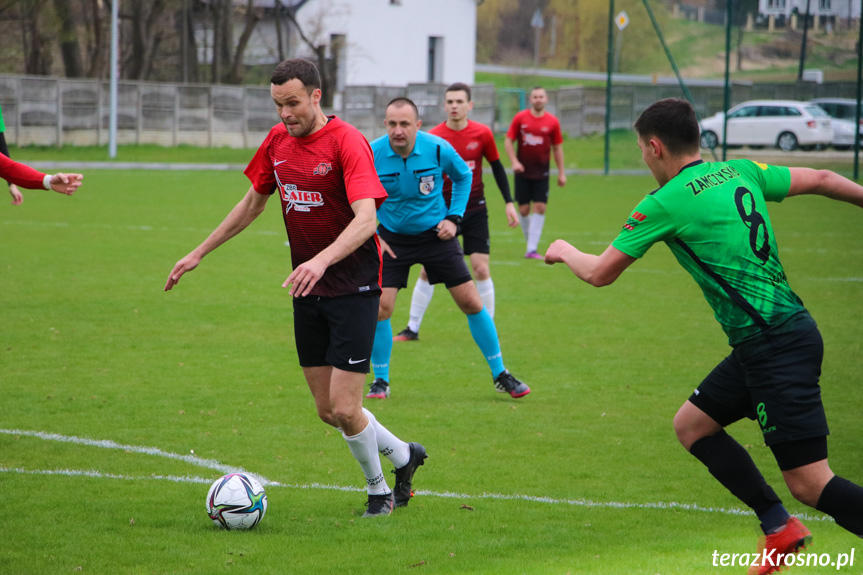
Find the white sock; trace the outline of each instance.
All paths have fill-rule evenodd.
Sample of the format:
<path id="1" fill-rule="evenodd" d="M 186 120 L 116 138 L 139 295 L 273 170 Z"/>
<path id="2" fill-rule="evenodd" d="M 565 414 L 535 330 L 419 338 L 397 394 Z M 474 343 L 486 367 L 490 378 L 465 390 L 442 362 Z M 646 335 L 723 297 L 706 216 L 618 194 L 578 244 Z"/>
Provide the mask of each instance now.
<path id="1" fill-rule="evenodd" d="M 384 477 L 379 457 L 377 453 L 377 443 L 374 425 L 370 421 L 364 430 L 358 434 L 353 436 L 343 435 L 354 457 L 360 465 L 367 481 L 368 494 L 373 495 L 385 494 L 391 492 Z"/>
<path id="2" fill-rule="evenodd" d="M 430 303 L 434 293 L 434 286 L 421 278 L 418 278 L 413 291 L 410 308 L 408 327 L 414 332 L 418 333 L 425 313 Z"/>
<path id="3" fill-rule="evenodd" d="M 522 229 L 525 240 L 527 241 L 529 236 L 530 220 L 530 213 L 526 216 L 519 213 L 519 220 L 521 229 Z"/>
<path id="4" fill-rule="evenodd" d="M 530 228 L 527 243 L 527 249 L 528 253 L 537 251 L 544 225 L 545 215 L 543 214 L 534 213 L 530 215 Z"/>
<path id="5" fill-rule="evenodd" d="M 364 407 L 363 411 L 369 419 L 370 423 L 374 426 L 378 452 L 386 457 L 397 469 L 402 467 L 408 463 L 410 456 L 410 448 L 408 444 L 400 439 L 378 422 L 375 416 Z"/>
<path id="6" fill-rule="evenodd" d="M 485 280 L 477 280 L 476 285 L 484 306 L 492 318 L 494 317 L 495 301 L 495 294 L 493 280 L 490 277 Z"/>

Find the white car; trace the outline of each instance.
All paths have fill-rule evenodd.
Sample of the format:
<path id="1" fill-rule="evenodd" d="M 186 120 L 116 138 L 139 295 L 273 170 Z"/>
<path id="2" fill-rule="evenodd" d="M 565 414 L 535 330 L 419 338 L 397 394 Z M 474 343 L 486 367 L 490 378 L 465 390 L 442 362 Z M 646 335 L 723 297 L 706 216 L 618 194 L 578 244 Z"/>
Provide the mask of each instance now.
<path id="1" fill-rule="evenodd" d="M 853 147 L 855 135 L 854 126 L 855 127 L 857 100 L 848 98 L 818 98 L 809 101 L 825 110 L 831 118 L 833 133 L 832 145 L 835 149 L 846 150 Z M 863 141 L 863 120 L 862 119 L 859 130 Z"/>
<path id="2" fill-rule="evenodd" d="M 727 144 L 734 146 L 776 146 L 785 151 L 791 151 L 798 148 L 809 149 L 830 145 L 833 139 L 833 132 L 829 115 L 817 105 L 799 101 L 761 100 L 745 102 L 733 107 L 728 111 L 727 132 Z M 714 148 L 722 143 L 724 114 L 721 112 L 700 122 L 701 134 L 701 146 L 705 148 Z"/>

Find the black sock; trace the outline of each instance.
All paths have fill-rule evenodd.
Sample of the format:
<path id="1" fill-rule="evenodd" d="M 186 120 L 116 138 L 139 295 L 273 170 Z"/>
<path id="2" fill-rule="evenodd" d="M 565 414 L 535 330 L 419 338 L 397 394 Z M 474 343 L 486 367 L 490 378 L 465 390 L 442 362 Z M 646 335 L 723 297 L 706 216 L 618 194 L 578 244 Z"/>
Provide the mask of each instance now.
<path id="1" fill-rule="evenodd" d="M 863 538 L 863 487 L 862 487 L 836 475 L 825 486 L 816 505 L 816 509 L 833 517 L 837 524 L 859 537 Z"/>
<path id="2" fill-rule="evenodd" d="M 698 439 L 690 448 L 690 453 L 705 465 L 713 476 L 728 490 L 756 513 L 763 520 L 765 516 L 777 518 L 775 506 L 781 505 L 781 500 L 766 482 L 747 451 L 736 441 L 723 430 L 716 434 Z M 772 525 L 772 520 L 770 525 L 764 525 L 761 527 L 767 531 L 773 531 L 779 525 Z M 786 516 L 782 524 L 787 520 Z"/>

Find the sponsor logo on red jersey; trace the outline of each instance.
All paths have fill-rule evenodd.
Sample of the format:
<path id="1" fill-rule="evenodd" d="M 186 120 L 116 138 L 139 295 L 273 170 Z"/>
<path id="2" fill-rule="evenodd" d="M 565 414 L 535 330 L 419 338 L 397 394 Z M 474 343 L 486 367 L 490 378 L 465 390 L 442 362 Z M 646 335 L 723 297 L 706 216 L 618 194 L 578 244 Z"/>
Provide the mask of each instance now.
<path id="1" fill-rule="evenodd" d="M 480 144 L 479 142 L 475 141 L 470 141 L 466 146 L 466 150 L 474 150 L 479 148 Z"/>
<path id="2" fill-rule="evenodd" d="M 530 133 L 523 133 L 523 141 L 524 145 L 533 146 L 538 146 L 542 145 L 544 140 L 543 136 L 539 135 L 535 135 Z"/>
<path id="3" fill-rule="evenodd" d="M 321 176 L 325 175 L 331 171 L 332 167 L 331 163 L 326 162 L 322 162 L 315 167 L 313 171 L 313 175 L 321 175 Z"/>
<path id="4" fill-rule="evenodd" d="M 324 204 L 322 193 L 316 192 L 298 190 L 296 185 L 290 184 L 286 184 L 282 186 L 282 198 L 286 205 L 286 215 L 292 208 L 296 211 L 305 212 L 309 212 L 311 207 L 323 206 Z"/>

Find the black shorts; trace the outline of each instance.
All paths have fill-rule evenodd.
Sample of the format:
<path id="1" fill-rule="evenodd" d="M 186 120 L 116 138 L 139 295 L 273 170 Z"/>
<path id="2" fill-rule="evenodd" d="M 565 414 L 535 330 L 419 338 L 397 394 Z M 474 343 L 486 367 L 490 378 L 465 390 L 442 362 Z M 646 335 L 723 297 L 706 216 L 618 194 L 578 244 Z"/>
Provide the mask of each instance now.
<path id="1" fill-rule="evenodd" d="M 524 205 L 533 202 L 547 203 L 549 195 L 549 178 L 535 179 L 527 179 L 517 175 L 514 177 L 515 191 L 515 200 L 518 205 Z"/>
<path id="2" fill-rule="evenodd" d="M 433 229 L 416 235 L 408 235 L 396 234 L 379 225 L 378 234 L 386 242 L 397 256 L 394 260 L 388 253 L 383 253 L 382 287 L 406 288 L 409 275 L 410 267 L 416 264 L 423 264 L 430 284 L 443 283 L 448 289 L 473 280 L 465 262 L 461 246 L 455 237 L 449 240 L 440 240 Z"/>
<path id="3" fill-rule="evenodd" d="M 490 254 L 490 235 L 488 221 L 488 211 L 485 209 L 465 213 L 463 219 L 459 232 L 462 237 L 463 254 L 469 255 L 475 253 L 486 254 Z"/>
<path id="4" fill-rule="evenodd" d="M 801 312 L 780 325 L 775 326 L 753 339 L 738 345 L 704 380 L 689 398 L 692 403 L 724 427 L 744 417 L 759 421 L 766 446 L 771 446 L 783 443 L 827 436 L 829 432 L 821 399 L 819 380 L 823 355 L 823 343 L 819 330 L 808 312 Z"/>
<path id="5" fill-rule="evenodd" d="M 371 354 L 377 322 L 380 294 L 358 294 L 329 298 L 313 296 L 293 299 L 294 319 L 294 331 L 299 362 L 302 367 L 332 366 L 348 372 L 369 373 Z"/>

